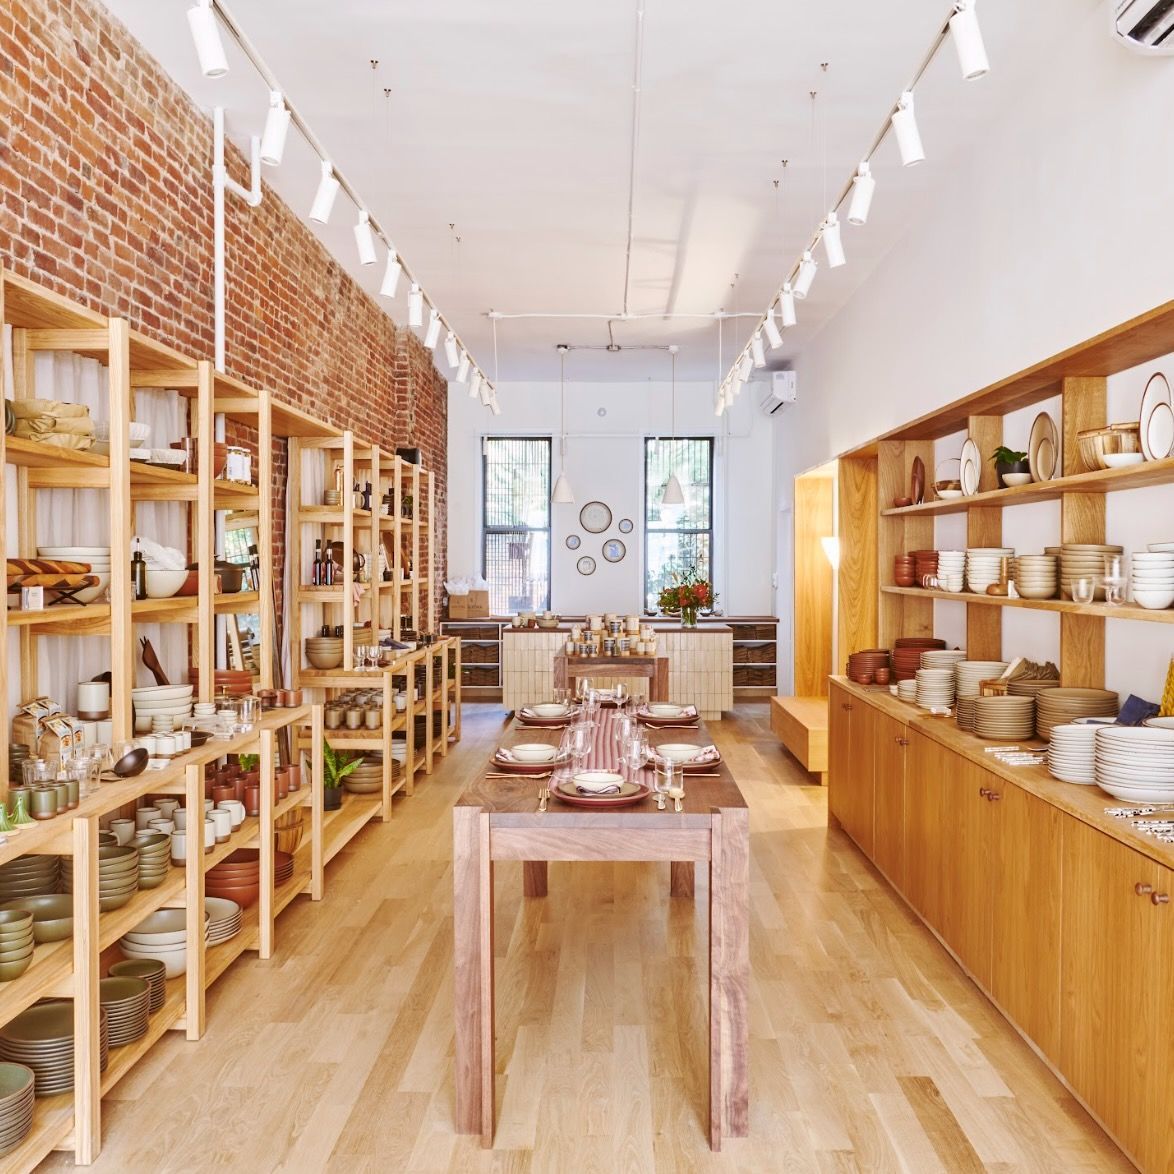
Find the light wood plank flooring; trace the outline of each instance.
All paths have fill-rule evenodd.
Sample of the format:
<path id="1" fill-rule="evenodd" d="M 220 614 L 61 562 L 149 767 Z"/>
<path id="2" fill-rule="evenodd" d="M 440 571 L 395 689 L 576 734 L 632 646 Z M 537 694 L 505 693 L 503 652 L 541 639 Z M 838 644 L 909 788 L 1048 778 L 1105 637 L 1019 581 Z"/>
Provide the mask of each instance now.
<path id="1" fill-rule="evenodd" d="M 764 1171 L 1118 1171 L 1132 1168 L 841 834 L 827 831 L 825 792 L 812 786 L 770 733 L 766 705 L 748 705 L 712 728 L 752 807 L 751 1136 L 712 1156 L 706 1145 L 706 897 L 700 875 L 696 903 L 667 899 L 668 865 L 552 865 L 549 898 L 523 902 L 519 866 L 498 866 L 498 1129 L 492 1152 L 453 1134 L 450 807 L 465 781 L 482 769 L 503 717 L 498 706 L 467 706 L 464 741 L 410 799 L 397 800 L 394 821 L 366 829 L 330 870 L 325 903 L 299 899 L 280 921 L 276 958 L 240 961 L 211 993 L 207 1036 L 195 1045 L 170 1036 L 105 1101 L 106 1149 L 92 1169 L 99 1172 L 310 1171 Z M 41 1169 L 67 1169 L 72 1161 L 58 1154 Z"/>

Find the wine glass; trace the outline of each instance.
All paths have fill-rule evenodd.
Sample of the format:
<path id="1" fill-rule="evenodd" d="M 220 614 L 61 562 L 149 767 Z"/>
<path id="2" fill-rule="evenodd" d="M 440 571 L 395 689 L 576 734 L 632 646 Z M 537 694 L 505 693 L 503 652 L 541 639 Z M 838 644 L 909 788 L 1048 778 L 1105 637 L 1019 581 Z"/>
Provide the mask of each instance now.
<path id="1" fill-rule="evenodd" d="M 569 740 L 574 770 L 579 771 L 583 769 L 591 743 L 591 726 L 586 723 L 578 723 L 571 727 Z"/>
<path id="2" fill-rule="evenodd" d="M 593 690 L 592 679 L 586 676 L 581 676 L 577 678 L 577 696 L 580 701 L 585 701 Z"/>
<path id="3" fill-rule="evenodd" d="M 1104 573 L 1103 580 L 1106 596 L 1106 603 L 1110 605 L 1118 605 L 1124 602 L 1127 578 L 1121 554 L 1104 555 Z"/>
<path id="4" fill-rule="evenodd" d="M 628 698 L 628 691 L 626 683 L 622 680 L 616 682 L 614 689 L 614 697 L 616 705 L 621 711 L 625 708 Z"/>

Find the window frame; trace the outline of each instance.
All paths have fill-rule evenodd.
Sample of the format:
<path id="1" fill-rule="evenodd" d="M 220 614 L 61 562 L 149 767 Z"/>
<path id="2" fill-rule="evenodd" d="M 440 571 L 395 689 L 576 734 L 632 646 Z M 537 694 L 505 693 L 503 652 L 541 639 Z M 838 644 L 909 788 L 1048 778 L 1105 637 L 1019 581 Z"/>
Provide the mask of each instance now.
<path id="1" fill-rule="evenodd" d="M 708 579 L 713 597 L 717 595 L 715 544 L 714 473 L 716 449 L 716 438 L 712 435 L 667 436 L 647 434 L 644 439 L 643 464 L 643 554 L 642 597 L 646 604 L 650 593 L 649 575 L 650 571 L 649 538 L 651 534 L 708 534 L 709 558 L 710 563 Z M 686 441 L 705 442 L 708 447 L 707 478 L 708 482 L 708 527 L 676 527 L 652 526 L 649 522 L 649 483 L 648 478 L 649 444 L 663 442 Z"/>
<path id="2" fill-rule="evenodd" d="M 547 537 L 546 579 L 547 591 L 545 601 L 536 605 L 540 610 L 549 609 L 552 589 L 553 511 L 550 499 L 553 483 L 553 436 L 542 434 L 495 434 L 483 436 L 481 459 L 481 517 L 480 522 L 481 576 L 488 582 L 487 537 L 491 534 L 514 534 L 545 533 Z M 503 442 L 546 443 L 546 466 L 547 482 L 546 505 L 547 523 L 545 527 L 513 526 L 491 526 L 488 521 L 488 475 L 489 445 L 499 441 Z"/>

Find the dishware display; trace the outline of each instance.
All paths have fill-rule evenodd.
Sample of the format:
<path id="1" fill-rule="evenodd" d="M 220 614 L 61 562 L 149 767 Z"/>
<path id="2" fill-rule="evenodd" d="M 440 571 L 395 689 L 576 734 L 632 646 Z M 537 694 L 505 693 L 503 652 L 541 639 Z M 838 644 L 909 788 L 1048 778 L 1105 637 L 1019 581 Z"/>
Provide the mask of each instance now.
<path id="1" fill-rule="evenodd" d="M 1092 597 L 1084 602 L 1104 599 L 1105 591 L 1103 583 L 1104 559 L 1106 555 L 1122 555 L 1125 549 L 1119 545 L 1105 544 L 1086 544 L 1064 543 L 1060 549 L 1060 583 L 1061 593 L 1064 598 L 1077 599 L 1075 588 L 1078 581 L 1084 578 L 1091 581 Z"/>
<path id="2" fill-rule="evenodd" d="M 960 479 L 963 496 L 972 496 L 978 492 L 981 480 L 982 460 L 977 444 L 972 438 L 968 437 L 963 444 L 960 460 Z"/>
<path id="3" fill-rule="evenodd" d="M 892 678 L 899 683 L 904 680 L 914 680 L 917 671 L 921 666 L 921 657 L 927 651 L 945 649 L 945 640 L 929 637 L 901 637 L 895 641 L 891 656 Z"/>
<path id="4" fill-rule="evenodd" d="M 206 942 L 208 946 L 215 946 L 231 939 L 239 933 L 242 925 L 243 913 L 241 906 L 235 901 L 218 897 L 205 897 L 205 908 L 208 918 L 206 926 Z"/>
<path id="5" fill-rule="evenodd" d="M 956 693 L 958 697 L 977 698 L 980 694 L 982 682 L 999 679 L 1008 667 L 1008 663 L 1003 661 L 968 659 L 958 661 L 954 667 Z"/>
<path id="6" fill-rule="evenodd" d="M 25 1065 L 11 1062 L 2 1062 L 0 1066 L 0 1158 L 18 1148 L 31 1131 L 33 1119 L 35 1095 L 33 1070 Z"/>
<path id="7" fill-rule="evenodd" d="M 344 653 L 344 642 L 342 637 L 315 636 L 306 638 L 304 643 L 306 656 L 312 667 L 325 671 L 341 666 Z"/>
<path id="8" fill-rule="evenodd" d="M 849 655 L 847 667 L 847 674 L 852 681 L 861 684 L 871 684 L 877 669 L 890 667 L 890 654 L 888 649 L 869 649 L 855 652 Z"/>
<path id="9" fill-rule="evenodd" d="M 34 1091 L 37 1098 L 69 1092 L 74 1088 L 74 1005 L 71 999 L 39 1003 L 26 1009 L 0 1028 L 0 1060 L 23 1065 L 32 1070 L 35 1078 Z M 109 1040 L 106 1011 L 99 1009 L 99 1048 L 100 1070 L 105 1071 L 108 1061 Z"/>
<path id="10" fill-rule="evenodd" d="M 1095 747 L 1096 725 L 1060 724 L 1052 727 L 1048 753 L 1048 767 L 1050 775 L 1062 781 L 1083 785 L 1096 784 Z"/>
<path id="11" fill-rule="evenodd" d="M 1013 557 L 1015 552 L 1013 548 L 1001 547 L 997 548 L 966 548 L 966 588 L 973 593 L 984 594 L 988 586 L 1000 582 L 1004 560 Z"/>
<path id="12" fill-rule="evenodd" d="M 939 589 L 957 593 L 963 590 L 966 570 L 966 552 L 962 550 L 943 550 L 935 552 L 936 556 L 934 573 Z"/>
<path id="13" fill-rule="evenodd" d="M 97 576 L 98 580 L 97 584 L 83 588 L 75 593 L 73 598 L 80 604 L 88 604 L 96 601 L 102 597 L 108 589 L 111 581 L 111 555 L 109 546 L 39 546 L 37 549 L 38 557 L 56 561 L 73 562 L 88 565 L 90 574 Z"/>
<path id="14" fill-rule="evenodd" d="M 1139 434 L 1142 453 L 1148 462 L 1168 458 L 1174 450 L 1174 400 L 1169 383 L 1164 374 L 1156 372 L 1148 380 L 1142 395 L 1139 417 Z"/>
<path id="15" fill-rule="evenodd" d="M 55 893 L 28 896 L 6 901 L 0 907 L 6 910 L 17 909 L 31 912 L 34 939 L 37 944 L 64 940 L 70 938 L 73 932 L 73 902 L 69 895 Z"/>
<path id="16" fill-rule="evenodd" d="M 1059 559 L 1053 555 L 1043 554 L 1041 555 L 1021 555 L 1016 558 L 1013 579 L 1018 594 L 1025 599 L 1046 599 L 1055 598 L 1059 585 Z"/>
<path id="17" fill-rule="evenodd" d="M 1174 801 L 1174 730 L 1152 726 L 1138 727 L 1107 725 L 1095 729 L 1095 760 L 1097 785 L 1115 798 L 1131 803 L 1166 803 Z"/>
<path id="18" fill-rule="evenodd" d="M 147 598 L 156 599 L 170 598 L 176 595 L 185 584 L 188 578 L 188 572 L 186 568 L 177 570 L 169 569 L 148 568 L 145 573 Z"/>
<path id="19" fill-rule="evenodd" d="M 896 683 L 894 687 L 896 688 L 898 697 L 902 701 L 912 704 L 916 701 L 916 678 L 907 678 Z"/>
<path id="20" fill-rule="evenodd" d="M 149 991 L 149 1013 L 153 1014 L 163 1007 L 166 997 L 166 966 L 163 961 L 151 959 L 125 959 L 110 965 L 109 974 L 116 977 L 133 977 L 145 980 Z"/>
<path id="21" fill-rule="evenodd" d="M 1054 420 L 1047 412 L 1040 412 L 1033 422 L 1029 437 L 1028 448 L 1028 458 L 1031 480 L 1038 482 L 1052 480 L 1059 465 L 1060 456 L 1058 432 Z"/>
<path id="22" fill-rule="evenodd" d="M 1174 604 L 1174 552 L 1163 552 L 1150 550 L 1146 552 L 1134 552 L 1131 557 L 1132 596 L 1135 603 L 1150 610 L 1162 610 Z"/>
<path id="23" fill-rule="evenodd" d="M 952 668 L 918 669 L 916 673 L 916 703 L 921 707 L 927 709 L 940 709 L 953 707 L 955 697 L 955 676 Z"/>
<path id="24" fill-rule="evenodd" d="M 121 907 L 129 902 L 140 886 L 140 851 L 131 842 L 126 845 L 99 847 L 98 871 L 99 875 L 99 908 L 105 913 Z M 73 866 L 72 857 L 62 857 L 62 882 L 65 893 L 73 893 Z M 148 879 L 154 880 L 154 874 L 150 873 Z"/>
<path id="25" fill-rule="evenodd" d="M 23 897 L 57 893 L 60 870 L 60 857 L 53 855 L 31 854 L 19 857 L 0 867 L 0 903 Z"/>
<path id="26" fill-rule="evenodd" d="M 974 733 L 979 737 L 992 740 L 1016 741 L 1033 737 L 1035 722 L 1035 698 L 1006 695 L 998 696 L 978 697 L 974 699 Z"/>
<path id="27" fill-rule="evenodd" d="M 944 669 L 949 670 L 952 677 L 957 663 L 966 659 L 966 651 L 958 649 L 927 649 L 921 653 L 920 667 L 924 669 Z"/>
<path id="28" fill-rule="evenodd" d="M 32 915 L 30 911 L 16 908 L 0 910 L 0 983 L 8 982 L 20 977 L 31 964 L 35 946 Z"/>
<path id="29" fill-rule="evenodd" d="M 1118 694 L 1109 690 L 1094 688 L 1059 687 L 1036 694 L 1036 731 L 1039 737 L 1048 740 L 1053 727 L 1062 724 L 1070 724 L 1079 718 L 1090 717 L 1116 718 L 1118 712 L 1119 702 Z"/>
<path id="30" fill-rule="evenodd" d="M 1145 460 L 1141 447 L 1139 422 L 1128 422 L 1108 425 L 1102 428 L 1083 430 L 1076 435 L 1081 462 L 1089 471 L 1102 470 L 1112 467 L 1108 458 L 1125 456 L 1136 457 L 1135 464 Z"/>
<path id="31" fill-rule="evenodd" d="M 99 980 L 99 1002 L 107 1021 L 108 1042 L 110 1047 L 126 1046 L 147 1034 L 150 1010 L 150 986 L 144 978 L 131 976 L 112 976 Z"/>

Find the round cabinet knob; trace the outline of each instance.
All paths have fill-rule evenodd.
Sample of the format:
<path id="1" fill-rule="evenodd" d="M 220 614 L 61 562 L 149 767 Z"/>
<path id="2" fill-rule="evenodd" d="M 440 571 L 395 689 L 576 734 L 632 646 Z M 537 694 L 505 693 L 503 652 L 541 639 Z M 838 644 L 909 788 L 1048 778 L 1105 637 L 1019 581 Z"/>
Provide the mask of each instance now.
<path id="1" fill-rule="evenodd" d="M 1151 893 L 1151 901 L 1155 906 L 1168 904 L 1170 900 L 1169 894 L 1164 893 Z"/>
<path id="2" fill-rule="evenodd" d="M 1151 885 L 1141 882 L 1137 882 L 1134 887 L 1136 895 L 1141 896 L 1149 895 L 1153 893 L 1153 889 Z"/>
<path id="3" fill-rule="evenodd" d="M 1002 797 L 1001 793 L 993 790 L 990 790 L 987 795 L 988 801 L 995 802 L 1000 801 Z"/>
<path id="4" fill-rule="evenodd" d="M 980 796 L 984 798 L 989 799 L 991 793 L 989 789 L 984 787 L 980 787 L 978 792 Z"/>

